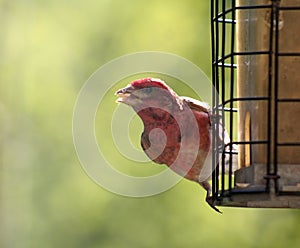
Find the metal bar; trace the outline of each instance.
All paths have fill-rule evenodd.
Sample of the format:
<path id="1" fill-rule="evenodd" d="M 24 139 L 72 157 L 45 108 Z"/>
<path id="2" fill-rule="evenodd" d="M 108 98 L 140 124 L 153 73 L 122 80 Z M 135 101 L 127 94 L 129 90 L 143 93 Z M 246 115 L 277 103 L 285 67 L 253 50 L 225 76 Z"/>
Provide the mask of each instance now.
<path id="1" fill-rule="evenodd" d="M 275 51 L 274 56 L 275 56 L 274 60 L 275 64 L 274 79 L 274 160 L 273 171 L 274 175 L 277 175 L 278 153 L 278 145 L 277 147 L 278 141 L 278 110 L 279 112 L 278 103 L 278 97 L 279 77 L 279 59 L 278 55 L 279 51 L 279 0 L 273 0 L 275 9 Z M 274 180 L 275 190 L 277 194 L 279 190 L 278 187 L 278 181 L 276 177 Z"/>
<path id="2" fill-rule="evenodd" d="M 300 6 L 279 6 L 279 10 L 290 11 L 300 10 Z"/>
<path id="3" fill-rule="evenodd" d="M 300 142 L 278 142 L 277 145 L 280 146 L 300 146 Z"/>
<path id="4" fill-rule="evenodd" d="M 269 96 L 268 103 L 268 112 L 267 116 L 268 122 L 267 127 L 268 125 L 267 136 L 268 141 L 267 146 L 267 164 L 266 173 L 267 175 L 271 174 L 271 150 L 272 146 L 271 142 L 272 134 L 272 99 L 273 101 L 272 94 L 272 87 L 273 79 L 272 81 L 273 67 L 273 31 L 272 33 L 274 22 L 274 17 L 273 2 L 271 6 L 270 4 L 271 11 L 270 24 L 269 43 L 268 72 L 268 98 Z M 266 188 L 268 192 L 270 189 L 270 179 L 266 177 Z"/>
<path id="5" fill-rule="evenodd" d="M 268 193 L 265 188 L 256 187 L 254 188 L 240 188 L 242 189 L 236 188 L 230 192 L 232 194 L 230 195 L 245 194 L 255 194 L 264 193 Z"/>
<path id="6" fill-rule="evenodd" d="M 218 106 L 217 101 L 217 99 L 216 99 L 218 95 L 216 91 L 216 75 L 217 77 L 216 70 L 215 61 L 217 57 L 216 55 L 216 51 L 215 30 L 215 22 L 213 21 L 214 17 L 215 10 L 215 6 L 214 1 L 216 0 L 211 0 L 211 14 L 210 12 L 211 18 L 211 35 L 212 55 L 212 80 L 213 84 L 212 91 L 213 104 Z M 217 162 L 216 157 L 217 148 L 216 145 L 216 133 L 214 127 L 212 130 L 212 145 L 213 149 L 212 160 L 212 195 L 213 199 L 215 199 L 217 195 L 216 184 L 216 170 L 218 169 L 217 167 L 215 171 L 215 166 Z M 216 114 L 216 110 L 217 109 L 213 108 L 213 114 Z"/>
<path id="7" fill-rule="evenodd" d="M 270 100 L 270 98 L 268 97 L 241 97 L 239 98 L 234 98 L 227 100 L 224 102 L 224 106 L 229 103 L 231 102 L 242 101 L 255 101 L 266 100 Z"/>
<path id="8" fill-rule="evenodd" d="M 286 53 L 282 52 L 278 52 L 278 56 L 300 56 L 300 53 L 298 52 L 293 52 L 295 53 L 291 52 L 284 52 Z"/>
<path id="9" fill-rule="evenodd" d="M 221 82 L 222 96 L 221 94 L 222 104 L 225 100 L 225 69 L 224 67 L 225 61 L 222 59 L 221 63 L 218 63 L 218 65 L 221 64 Z M 223 59 L 225 55 L 226 45 L 226 23 L 223 22 L 222 25 L 221 50 L 221 56 Z M 223 14 L 226 10 L 226 4 L 225 0 L 222 0 L 222 12 Z M 222 122 L 225 121 L 223 120 L 224 116 L 223 115 Z"/>
<path id="10" fill-rule="evenodd" d="M 267 144 L 268 142 L 268 140 L 263 140 L 259 141 L 260 140 L 256 141 L 232 141 L 231 144 L 234 145 L 232 144 L 241 145 L 254 144 L 252 145 L 259 144 Z"/>
<path id="11" fill-rule="evenodd" d="M 215 170 L 215 191 L 217 197 L 219 194 L 219 152 L 217 148 L 218 148 L 218 142 L 217 137 L 219 133 L 219 125 L 216 125 L 215 146 L 216 150 L 215 152 L 217 167 Z M 219 39 L 220 41 L 219 33 L 219 25 L 217 19 L 215 21 L 215 42 L 216 56 L 216 60 L 219 56 Z M 215 86 L 218 94 L 220 93 L 220 89 L 219 88 L 220 84 L 219 73 L 219 69 L 217 65 L 215 68 L 215 76 L 216 84 Z M 215 16 L 218 16 L 219 8 L 219 1 L 217 0 L 215 2 Z M 219 104 L 219 98 L 217 94 L 216 99 L 216 106 L 220 105 Z M 216 109 L 216 115 L 219 116 L 219 111 L 220 110 Z M 220 120 L 218 119 L 217 119 L 218 121 Z"/>
<path id="12" fill-rule="evenodd" d="M 269 8 L 273 5 L 268 4 L 270 5 L 259 5 L 243 6 L 238 6 L 234 8 L 237 10 L 244 10 L 259 9 Z"/>
<path id="13" fill-rule="evenodd" d="M 215 67 L 214 69 L 215 53 L 214 34 L 214 24 L 213 20 L 214 6 L 214 0 L 211 0 L 210 2 L 211 10 L 210 8 L 211 26 L 211 47 L 212 55 L 211 53 L 212 59 L 212 85 L 213 83 L 212 91 L 212 95 L 213 105 L 215 105 L 215 101 L 216 95 L 214 88 L 215 90 Z M 214 154 L 215 154 L 215 131 L 216 130 L 212 129 L 212 145 L 213 149 L 212 160 L 212 194 L 214 198 L 215 190 L 215 171 L 213 168 L 216 162 Z M 214 115 L 215 109 L 214 111 L 215 108 L 212 109 Z"/>
<path id="14" fill-rule="evenodd" d="M 278 191 L 278 195 L 281 196 L 300 196 L 300 192 L 286 191 Z"/>
<path id="15" fill-rule="evenodd" d="M 221 196 L 222 198 L 225 191 L 225 155 L 223 152 L 221 162 Z M 221 74 L 222 78 L 221 82 L 222 92 L 222 107 L 225 100 L 225 96 L 226 94 L 225 85 L 225 62 L 223 59 L 221 62 L 221 67 L 222 69 Z M 226 24 L 225 22 L 221 22 L 222 24 L 222 53 L 221 55 L 222 59 L 225 55 L 226 45 Z M 226 0 L 222 0 L 222 13 L 224 14 L 223 18 L 225 18 L 226 4 Z M 221 114 L 222 123 L 224 123 L 224 119 L 225 117 L 223 111 L 223 107 L 222 110 L 222 116 Z M 224 140 L 224 132 L 222 132 L 222 140 Z M 220 19 L 219 17 L 218 21 Z"/>
<path id="16" fill-rule="evenodd" d="M 232 55 L 237 56 L 254 55 L 269 55 L 270 53 L 270 51 L 246 51 L 248 52 L 244 51 L 246 52 L 233 52 L 233 54 L 227 54 L 223 57 L 219 58 L 215 61 L 213 62 L 215 63 L 219 63 L 223 61 L 223 60 L 230 59 L 230 58 Z"/>
<path id="17" fill-rule="evenodd" d="M 219 26 L 217 20 L 215 22 L 215 27 L 214 25 L 215 31 L 215 37 L 214 35 L 215 41 L 215 61 L 217 61 L 217 59 L 219 56 Z M 218 94 L 219 92 L 219 72 L 218 67 L 215 67 L 215 81 L 216 83 L 215 86 Z M 215 1 L 215 15 L 218 15 L 219 9 L 219 2 L 217 1 Z M 217 101 L 219 100 L 217 99 L 216 99 Z"/>
<path id="18" fill-rule="evenodd" d="M 236 56 L 241 55 L 269 55 L 270 53 L 270 51 L 246 51 L 244 52 L 234 52 L 234 55 L 238 55 Z"/>
<path id="19" fill-rule="evenodd" d="M 231 25 L 231 49 L 230 47 L 231 53 L 231 59 L 230 57 L 231 64 L 235 64 L 234 63 L 235 54 L 234 56 L 235 46 L 235 26 L 233 22 Z M 231 68 L 230 79 L 230 99 L 233 99 L 234 95 L 235 79 L 234 74 L 235 76 L 235 72 L 234 68 Z M 229 158 L 229 181 L 228 179 L 229 186 L 228 188 L 230 192 L 232 189 L 232 163 L 233 159 L 232 157 L 232 153 L 230 153 Z M 230 140 L 233 140 L 233 112 L 230 112 L 230 124 L 229 128 L 230 130 L 229 137 L 230 135 Z M 235 4 L 235 0 L 232 0 L 232 5 L 231 7 L 234 11 L 232 11 L 232 20 L 235 20 L 235 7 L 236 8 Z M 230 107 L 232 110 L 233 106 L 233 101 L 231 101 L 230 103 Z M 230 144 L 230 152 L 232 152 L 232 144 Z"/>
<path id="20" fill-rule="evenodd" d="M 277 99 L 278 102 L 287 103 L 293 102 L 297 103 L 300 102 L 300 99 L 299 98 L 295 99 L 297 98 L 281 98 Z"/>

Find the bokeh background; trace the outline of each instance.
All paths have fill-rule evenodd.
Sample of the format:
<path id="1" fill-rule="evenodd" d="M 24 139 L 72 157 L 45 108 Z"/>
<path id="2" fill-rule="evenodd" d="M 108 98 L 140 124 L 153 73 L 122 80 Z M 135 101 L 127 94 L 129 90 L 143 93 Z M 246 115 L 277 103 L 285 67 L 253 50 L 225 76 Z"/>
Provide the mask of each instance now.
<path id="1" fill-rule="evenodd" d="M 25 247 L 92 247 L 242 247 L 300 247 L 300 211 L 284 209 L 253 209 L 223 208 L 223 216 L 215 212 L 204 202 L 205 192 L 195 183 L 183 181 L 165 193 L 147 198 L 127 198 L 107 192 L 92 181 L 80 166 L 72 141 L 72 114 L 77 95 L 86 80 L 98 67 L 115 58 L 128 53 L 152 50 L 174 53 L 186 58 L 196 64 L 210 77 L 210 43 L 209 0 L 187 0 L 154 0 L 150 1 L 140 0 L 75 0 L 71 1 L 61 0 L 0 0 L 0 7 L 0 155 L 0 247 L 10 248 Z M 97 136 L 99 143 L 103 142 L 107 156 L 112 159 L 119 169 L 129 173 L 136 170 L 140 173 L 144 170 L 155 172 L 161 170 L 162 166 L 151 164 L 138 165 L 116 154 L 109 131 L 110 114 L 98 114 L 96 120 L 99 125 Z M 138 143 L 138 139 L 142 130 L 138 119 L 134 119 L 129 131 L 134 143 Z M 109 109 L 115 109 L 115 96 L 108 94 L 103 104 Z M 180 94 L 193 95 L 175 83 L 173 87 Z"/>

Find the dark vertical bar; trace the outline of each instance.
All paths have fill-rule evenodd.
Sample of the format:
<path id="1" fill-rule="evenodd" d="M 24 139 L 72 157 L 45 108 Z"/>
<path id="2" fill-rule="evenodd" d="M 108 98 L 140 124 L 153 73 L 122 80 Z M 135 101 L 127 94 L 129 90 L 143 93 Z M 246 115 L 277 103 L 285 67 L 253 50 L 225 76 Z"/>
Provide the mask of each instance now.
<path id="1" fill-rule="evenodd" d="M 213 85 L 212 89 L 213 107 L 213 115 L 217 114 L 216 113 L 216 106 L 217 108 L 216 102 L 216 98 L 215 85 L 216 81 L 215 68 L 216 59 L 215 50 L 215 37 L 214 24 L 215 26 L 214 19 L 214 1 L 216 0 L 211 0 L 211 14 L 210 12 L 211 18 L 211 36 L 212 56 L 212 81 Z M 213 198 L 216 198 L 216 187 L 215 168 L 215 164 L 217 163 L 215 153 L 216 155 L 216 135 L 215 128 L 212 128 L 212 152 L 213 150 L 212 159 L 212 194 Z"/>
<path id="2" fill-rule="evenodd" d="M 216 85 L 215 85 L 217 93 L 219 94 L 220 90 L 219 89 L 220 82 L 219 77 L 219 72 L 218 61 L 217 63 L 219 56 L 219 43 L 220 39 L 219 34 L 219 25 L 218 21 L 219 5 L 219 1 L 217 0 L 215 0 L 215 47 L 216 56 L 215 65 L 215 70 L 216 68 L 215 75 Z M 216 193 L 218 196 L 219 192 L 219 165 L 215 172 Z M 217 96 L 216 99 L 216 118 L 218 122 L 219 119 L 219 107 L 218 109 L 219 103 L 219 96 Z M 216 123 L 215 128 L 216 126 L 216 138 L 218 137 L 219 131 L 219 127 L 218 123 Z M 219 164 L 219 151 L 217 146 L 216 149 L 216 158 L 218 161 L 218 166 Z M 218 145 L 218 142 L 216 142 L 216 145 Z"/>
<path id="3" fill-rule="evenodd" d="M 266 173 L 267 175 L 271 175 L 271 159 L 272 145 L 271 147 L 272 139 L 272 103 L 273 99 L 272 92 L 273 88 L 272 86 L 273 80 L 272 82 L 273 66 L 273 38 L 274 18 L 274 13 L 273 2 L 271 8 L 270 20 L 270 24 L 269 45 L 269 54 L 268 58 L 269 62 L 268 67 L 268 98 L 269 96 L 268 103 L 268 112 L 267 116 L 268 120 L 268 127 L 267 134 L 268 138 L 267 151 L 267 169 Z M 270 189 L 270 178 L 266 176 L 266 190 L 269 191 Z"/>
<path id="4" fill-rule="evenodd" d="M 226 8 L 226 0 L 222 0 L 222 15 L 221 19 L 223 20 L 222 23 L 222 39 L 221 44 L 222 48 L 221 60 L 222 61 L 221 66 L 221 83 L 222 95 L 221 100 L 222 98 L 222 105 L 225 101 L 225 65 L 224 67 L 225 62 L 224 57 L 225 59 L 226 43 L 226 24 L 225 20 L 226 16 L 225 14 Z"/>
<path id="5" fill-rule="evenodd" d="M 232 13 L 231 33 L 231 54 L 230 61 L 231 59 L 230 78 L 230 100 L 231 98 L 230 105 L 230 110 L 231 108 L 230 115 L 230 139 L 232 142 L 233 138 L 233 103 L 232 99 L 234 98 L 234 89 L 235 85 L 234 82 L 235 78 L 234 75 L 235 71 L 234 66 L 234 59 L 235 39 L 235 22 L 236 16 L 235 18 L 236 11 L 236 7 L 235 0 L 232 0 L 232 7 L 231 5 Z M 228 188 L 230 192 L 232 188 L 232 144 L 230 144 L 229 165 L 229 181 L 228 179 L 229 186 Z"/>
<path id="6" fill-rule="evenodd" d="M 278 151 L 278 86 L 279 80 L 278 76 L 279 72 L 279 42 L 279 0 L 276 0 L 275 3 L 275 48 L 274 61 L 275 65 L 274 78 L 274 128 L 274 168 L 273 174 L 277 176 Z M 278 193 L 278 181 L 277 177 L 273 177 L 275 178 L 274 180 L 275 192 Z"/>
<path id="7" fill-rule="evenodd" d="M 222 18 L 221 16 L 222 22 L 222 48 L 222 60 L 222 65 L 221 69 L 222 69 L 221 73 L 222 77 L 221 79 L 222 95 L 222 101 L 221 105 L 222 109 L 222 116 L 221 114 L 222 122 L 222 126 L 224 123 L 224 111 L 223 111 L 225 99 L 225 93 L 226 95 L 225 88 L 226 81 L 225 78 L 225 68 L 224 63 L 225 65 L 225 61 L 226 41 L 226 25 L 227 25 L 225 21 L 226 17 L 225 10 L 226 12 L 226 0 L 222 0 Z M 225 191 L 225 157 L 226 156 L 222 155 L 221 164 L 221 196 L 223 196 Z M 224 133 L 222 130 L 222 139 L 224 142 Z"/>
<path id="8" fill-rule="evenodd" d="M 210 12 L 211 20 L 211 37 L 212 55 L 212 81 L 214 87 L 215 85 L 215 63 L 216 59 L 215 52 L 215 36 L 214 19 L 214 1 L 216 0 L 211 0 L 211 4 L 210 8 L 211 14 Z M 215 93 L 214 89 L 212 93 L 213 95 L 213 102 L 215 99 Z M 214 112 L 214 109 L 213 110 Z"/>

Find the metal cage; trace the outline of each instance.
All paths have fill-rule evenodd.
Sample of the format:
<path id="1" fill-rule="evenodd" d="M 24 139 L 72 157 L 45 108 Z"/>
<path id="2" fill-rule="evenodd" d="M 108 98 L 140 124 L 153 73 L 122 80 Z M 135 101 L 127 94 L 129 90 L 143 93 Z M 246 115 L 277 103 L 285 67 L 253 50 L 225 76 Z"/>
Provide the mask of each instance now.
<path id="1" fill-rule="evenodd" d="M 300 0 L 211 0 L 212 65 L 212 79 L 215 90 L 213 94 L 214 107 L 213 114 L 218 121 L 226 125 L 231 141 L 224 149 L 220 150 L 218 145 L 218 135 L 213 135 L 213 143 L 214 151 L 213 164 L 219 161 L 218 168 L 212 173 L 212 198 L 215 204 L 221 206 L 270 207 L 285 207 L 300 208 L 300 155 L 300 91 Z"/>

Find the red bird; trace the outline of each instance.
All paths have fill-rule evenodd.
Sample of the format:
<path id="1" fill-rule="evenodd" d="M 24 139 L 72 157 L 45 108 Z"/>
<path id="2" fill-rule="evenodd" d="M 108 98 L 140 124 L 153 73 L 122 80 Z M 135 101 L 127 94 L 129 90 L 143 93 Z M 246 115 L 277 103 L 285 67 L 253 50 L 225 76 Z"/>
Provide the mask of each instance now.
<path id="1" fill-rule="evenodd" d="M 119 97 L 117 101 L 131 106 L 141 119 L 144 125 L 144 130 L 141 137 L 141 146 L 148 157 L 153 161 L 160 164 L 165 164 L 178 174 L 201 185 L 207 191 L 206 200 L 211 207 L 217 211 L 220 212 L 212 203 L 210 195 L 211 193 L 211 187 L 208 181 L 211 174 L 211 165 L 209 157 L 211 146 L 211 126 L 209 106 L 205 103 L 186 97 L 180 97 L 166 84 L 162 80 L 154 78 L 144 78 L 132 82 L 124 88 L 119 90 L 115 94 Z M 209 167 L 209 172 L 206 171 Z"/>

